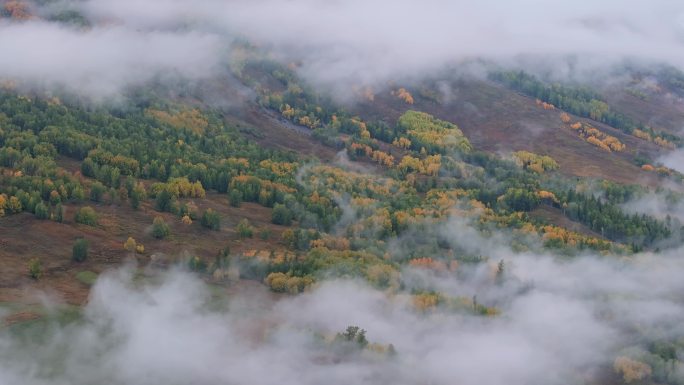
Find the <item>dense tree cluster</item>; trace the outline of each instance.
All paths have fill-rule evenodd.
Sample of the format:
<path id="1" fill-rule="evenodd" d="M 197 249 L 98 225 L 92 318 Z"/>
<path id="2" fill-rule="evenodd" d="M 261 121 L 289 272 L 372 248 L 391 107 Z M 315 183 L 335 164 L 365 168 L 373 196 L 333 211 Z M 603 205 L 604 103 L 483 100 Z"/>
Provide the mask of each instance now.
<path id="1" fill-rule="evenodd" d="M 421 112 L 410 110 L 402 115 L 398 121 L 398 125 L 407 135 L 412 144 L 410 145 L 415 149 L 420 150 L 424 148 L 429 154 L 443 153 L 451 151 L 468 152 L 472 150 L 471 144 L 458 127 L 452 123 L 437 119 L 428 114 Z"/>
<path id="2" fill-rule="evenodd" d="M 278 204 L 286 206 L 288 214 L 284 218 L 286 224 L 294 219 L 305 218 L 305 225 L 329 228 L 336 220 L 338 213 L 332 200 L 322 201 L 312 206 L 303 201 L 295 177 L 298 166 L 295 155 L 266 149 L 244 139 L 234 128 L 225 126 L 217 114 L 195 109 L 176 108 L 162 103 L 154 107 L 147 107 L 151 102 L 144 100 L 128 105 L 121 111 L 84 108 L 38 97 L 19 96 L 4 90 L 0 95 L 0 166 L 5 169 L 0 175 L 3 199 L 0 209 L 3 215 L 38 209 L 38 218 L 63 218 L 62 203 L 78 203 L 88 199 L 99 204 L 121 204 L 127 201 L 136 209 L 147 199 L 153 198 L 153 208 L 193 219 L 198 215 L 188 208 L 187 200 L 204 198 L 209 190 L 229 194 L 231 204 L 238 206 L 242 201 L 255 202 L 268 207 Z M 80 161 L 80 174 L 64 172 L 58 165 L 62 156 Z M 139 179 L 149 179 L 155 182 L 146 186 Z"/>
<path id="3" fill-rule="evenodd" d="M 661 144 L 667 146 L 671 143 L 680 144 L 682 138 L 663 132 L 656 132 L 652 128 L 634 120 L 623 114 L 612 110 L 599 94 L 586 87 L 573 87 L 556 84 L 546 84 L 532 75 L 521 71 L 517 72 L 497 72 L 490 74 L 491 78 L 504 84 L 513 89 L 569 112 L 579 116 L 586 117 L 604 123 L 621 130 L 626 133 L 634 135 L 635 131 L 648 134 L 650 138 L 658 138 Z"/>
<path id="4" fill-rule="evenodd" d="M 619 206 L 604 201 L 591 195 L 578 194 L 573 188 L 557 195 L 562 204 L 565 215 L 571 219 L 585 224 L 593 230 L 611 240 L 631 244 L 636 248 L 648 246 L 671 235 L 671 229 L 664 223 L 646 215 L 627 214 L 622 211 Z"/>
<path id="5" fill-rule="evenodd" d="M 525 168 L 540 174 L 546 171 L 550 171 L 558 169 L 559 167 L 558 163 L 554 159 L 549 156 L 544 156 L 536 154 L 526 151 L 516 151 L 513 155 L 517 164 L 521 167 Z"/>
<path id="6" fill-rule="evenodd" d="M 627 147 L 615 137 L 607 134 L 585 123 L 578 122 L 570 124 L 566 126 L 577 132 L 580 138 L 591 144 L 600 148 L 608 152 L 619 152 L 624 150 Z"/>
<path id="7" fill-rule="evenodd" d="M 315 93 L 286 68 L 261 62 L 244 72 L 258 78 L 256 70 L 265 71 L 271 81 L 262 84 L 246 75 L 241 78 L 256 89 L 261 104 L 291 122 L 315 131 L 315 137 L 346 150 L 351 159 L 376 162 L 372 172 L 353 171 L 335 164 L 305 163 L 294 154 L 268 150 L 244 139 L 237 129 L 226 124 L 218 112 L 182 106 L 145 97 L 119 109 L 87 109 L 73 105 L 4 93 L 0 99 L 0 214 L 9 215 L 30 210 L 37 218 L 64 221 L 65 205 L 76 210 L 80 222 L 97 225 L 97 210 L 101 205 L 130 203 L 132 208 L 172 213 L 179 221 L 173 223 L 165 213 L 154 218 L 150 235 L 162 240 L 199 222 L 205 231 L 221 229 L 221 216 L 215 207 L 215 193 L 235 208 L 251 202 L 270 209 L 270 222 L 288 228 L 258 227 L 239 217 L 235 227 L 221 233 L 241 244 L 269 245 L 264 249 L 224 255 L 211 265 L 200 255 L 185 260 L 191 270 L 225 278 L 228 264 L 238 266 L 241 277 L 260 280 L 279 293 L 299 293 L 324 276 L 361 277 L 380 289 L 397 290 L 402 287 L 402 265 L 441 275 L 461 275 L 464 265 L 489 263 L 488 258 L 468 250 L 443 231 L 454 220 L 463 221 L 485 239 L 498 231 L 508 232 L 514 250 L 529 250 L 542 246 L 570 256 L 587 249 L 608 253 L 626 253 L 620 241 L 638 249 L 655 245 L 669 234 L 670 225 L 650 217 L 625 214 L 618 206 L 636 193 L 621 186 L 603 186 L 603 201 L 553 171 L 559 167 L 553 158 L 524 151 L 516 152 L 511 160 L 475 149 L 457 126 L 420 111 L 408 110 L 393 124 L 381 121 L 367 122 L 334 106 L 329 100 Z M 427 291 L 414 293 L 416 306 L 420 312 L 442 307 L 484 315 L 496 315 L 499 311 L 469 298 L 452 298 Z M 583 235 L 533 218 L 537 207 L 548 204 L 603 236 Z M 502 284 L 506 279 L 502 266 L 491 284 Z M 126 250 L 142 253 L 132 242 L 126 242 Z M 542 101 L 541 108 L 553 109 L 551 101 Z M 560 117 L 566 125 L 571 123 L 570 115 Z M 607 139 L 592 131 L 592 138 Z"/>
<path id="8" fill-rule="evenodd" d="M 81 262 L 85 261 L 88 257 L 89 243 L 85 238 L 79 238 L 74 242 L 72 250 L 72 259 L 77 262 Z"/>

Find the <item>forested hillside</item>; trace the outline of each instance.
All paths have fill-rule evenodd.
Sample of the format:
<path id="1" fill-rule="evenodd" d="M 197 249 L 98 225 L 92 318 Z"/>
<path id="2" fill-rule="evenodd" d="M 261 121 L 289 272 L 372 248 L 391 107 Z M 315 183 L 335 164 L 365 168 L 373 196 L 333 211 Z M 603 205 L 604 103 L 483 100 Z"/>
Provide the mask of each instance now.
<path id="1" fill-rule="evenodd" d="M 100 383 L 106 375 L 117 383 L 273 383 L 299 377 L 302 383 L 519 384 L 684 384 L 681 279 L 684 232 L 684 177 L 680 163 L 684 117 L 684 76 L 678 67 L 627 61 L 611 66 L 604 81 L 574 72 L 584 67 L 565 57 L 549 70 L 545 61 L 499 60 L 497 55 L 468 55 L 444 62 L 427 44 L 415 45 L 416 53 L 408 56 L 391 43 L 367 48 L 353 30 L 339 38 L 322 24 L 319 37 L 298 48 L 299 28 L 281 28 L 282 36 L 266 38 L 278 18 L 264 22 L 251 5 L 235 4 L 229 9 L 200 0 L 194 9 L 171 1 L 149 12 L 127 4 L 43 1 L 0 1 L 0 40 L 37 27 L 41 36 L 75 40 L 58 54 L 45 47 L 15 62 L 24 48 L 0 41 L 10 55 L 0 69 L 0 384 Z M 308 15 L 297 0 L 281 16 L 304 23 L 331 18 L 323 9 Z M 251 15 L 255 27 L 236 18 L 225 24 L 216 20 L 233 11 Z M 43 53 L 57 60 L 48 72 L 38 70 Z M 367 67 L 360 65 L 367 51 L 384 53 Z M 273 367 L 272 379 L 264 380 L 263 367 Z M 410 26 L 396 22 L 390 35 Z"/>

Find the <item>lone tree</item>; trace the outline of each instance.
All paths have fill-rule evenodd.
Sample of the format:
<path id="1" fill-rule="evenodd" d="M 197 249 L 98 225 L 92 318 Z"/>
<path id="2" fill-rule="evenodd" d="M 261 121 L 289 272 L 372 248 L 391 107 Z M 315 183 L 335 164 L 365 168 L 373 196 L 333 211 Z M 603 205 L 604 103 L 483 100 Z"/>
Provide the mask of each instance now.
<path id="1" fill-rule="evenodd" d="M 229 193 L 229 202 L 231 206 L 236 207 L 240 207 L 241 204 L 243 200 L 243 193 L 239 190 L 235 189 L 231 189 Z"/>
<path id="2" fill-rule="evenodd" d="M 277 204 L 273 206 L 272 217 L 272 223 L 279 225 L 289 226 L 292 223 L 293 215 L 292 211 L 283 204 Z"/>
<path id="3" fill-rule="evenodd" d="M 141 183 L 139 183 L 131 188 L 130 195 L 130 199 L 131 207 L 136 210 L 139 208 L 141 201 L 145 200 L 147 195 L 144 185 Z M 131 181 L 130 184 L 133 185 L 133 181 Z"/>
<path id="4" fill-rule="evenodd" d="M 124 249 L 130 253 L 132 256 L 136 251 L 137 244 L 134 238 L 131 237 L 130 236 L 124 244 Z"/>
<path id="5" fill-rule="evenodd" d="M 219 213 L 210 208 L 204 212 L 204 213 L 201 219 L 201 224 L 205 227 L 216 231 L 220 230 L 220 217 Z"/>
<path id="6" fill-rule="evenodd" d="M 496 274 L 495 279 L 496 284 L 502 284 L 505 278 L 505 264 L 504 259 L 500 260 L 497 266 Z"/>
<path id="7" fill-rule="evenodd" d="M 96 211 L 92 207 L 86 206 L 79 209 L 76 213 L 74 218 L 76 223 L 84 224 L 91 226 L 96 226 L 98 217 Z"/>
<path id="8" fill-rule="evenodd" d="M 43 269 L 41 261 L 37 258 L 31 258 L 33 259 L 29 260 L 28 265 L 27 264 L 29 276 L 35 280 L 37 280 L 41 278 L 43 274 Z"/>
<path id="9" fill-rule="evenodd" d="M 337 333 L 336 339 L 348 342 L 352 342 L 357 344 L 361 348 L 365 348 L 369 343 L 366 337 L 366 330 L 361 329 L 357 326 L 348 326 L 344 333 Z"/>
<path id="10" fill-rule="evenodd" d="M 170 212 L 172 208 L 173 202 L 173 196 L 168 190 L 164 189 L 157 194 L 155 201 L 155 210 L 162 212 Z"/>
<path id="11" fill-rule="evenodd" d="M 170 228 L 161 216 L 156 216 L 153 221 L 152 234 L 155 238 L 159 239 L 163 239 L 170 235 Z"/>
<path id="12" fill-rule="evenodd" d="M 87 240 L 83 238 L 78 238 L 75 242 L 73 246 L 72 259 L 77 262 L 82 262 L 86 260 L 88 256 L 88 249 L 89 245 Z"/>
<path id="13" fill-rule="evenodd" d="M 54 215 L 54 220 L 57 222 L 62 223 L 64 220 L 66 213 L 66 208 L 62 206 L 61 202 L 55 206 Z"/>
<path id="14" fill-rule="evenodd" d="M 96 181 L 92 183 L 90 191 L 90 200 L 96 202 L 102 202 L 102 199 L 105 192 L 105 186 L 101 183 L 102 182 Z"/>
<path id="15" fill-rule="evenodd" d="M 35 215 L 37 219 L 48 219 L 49 217 L 49 210 L 47 206 L 41 201 L 35 206 L 34 211 Z"/>
<path id="16" fill-rule="evenodd" d="M 243 219 L 238 223 L 236 227 L 236 231 L 239 237 L 242 238 L 252 238 L 253 234 L 253 229 L 248 220 L 247 219 Z"/>

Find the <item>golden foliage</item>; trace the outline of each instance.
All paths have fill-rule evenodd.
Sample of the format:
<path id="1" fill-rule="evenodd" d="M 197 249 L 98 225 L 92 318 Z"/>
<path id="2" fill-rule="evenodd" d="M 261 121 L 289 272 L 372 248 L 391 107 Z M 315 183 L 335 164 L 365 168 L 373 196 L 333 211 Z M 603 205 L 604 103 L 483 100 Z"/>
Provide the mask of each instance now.
<path id="1" fill-rule="evenodd" d="M 279 272 L 275 272 L 270 274 L 265 278 L 264 282 L 270 289 L 276 292 L 295 294 L 303 291 L 313 284 L 313 278 L 306 276 L 304 277 L 292 276 Z"/>
<path id="2" fill-rule="evenodd" d="M 246 158 L 241 158 L 229 157 L 224 160 L 224 163 L 231 166 L 231 168 L 237 168 L 241 170 L 245 170 L 249 168 L 250 164 L 249 160 Z"/>
<path id="3" fill-rule="evenodd" d="M 535 100 L 536 105 L 544 109 L 545 110 L 555 110 L 555 106 L 552 104 L 544 102 L 538 99 Z"/>
<path id="4" fill-rule="evenodd" d="M 608 152 L 621 152 L 627 147 L 615 137 L 607 134 L 587 124 L 577 122 L 569 125 L 571 129 L 578 131 L 580 137 L 587 142 Z"/>
<path id="5" fill-rule="evenodd" d="M 366 271 L 366 277 L 369 282 L 375 286 L 384 287 L 395 289 L 399 287 L 400 275 L 393 267 L 387 264 L 376 264 L 368 267 Z"/>
<path id="6" fill-rule="evenodd" d="M 371 135 L 369 131 L 365 130 L 360 132 L 360 137 L 363 139 L 370 139 L 371 137 Z"/>
<path id="7" fill-rule="evenodd" d="M 294 174 L 299 164 L 292 162 L 275 162 L 269 159 L 267 159 L 260 162 L 259 165 L 261 168 L 269 170 L 274 174 L 278 176 L 285 176 Z"/>
<path id="8" fill-rule="evenodd" d="M 638 138 L 655 143 L 655 144 L 664 148 L 673 149 L 676 147 L 673 143 L 659 136 L 653 137 L 647 132 L 643 131 L 639 129 L 635 129 L 632 131 L 632 135 Z"/>
<path id="9" fill-rule="evenodd" d="M 549 200 L 555 203 L 559 203 L 559 201 L 555 195 L 554 193 L 548 191 L 542 190 L 541 190 L 537 192 L 537 195 L 540 199 L 545 200 Z"/>
<path id="10" fill-rule="evenodd" d="M 659 146 L 670 149 L 675 149 L 675 145 L 667 140 L 663 138 L 659 137 L 656 137 L 653 142 Z"/>
<path id="11" fill-rule="evenodd" d="M 297 109 L 293 107 L 288 104 L 281 104 L 280 107 L 280 111 L 283 117 L 295 123 L 309 128 L 314 129 L 320 126 L 320 120 L 313 115 L 307 115 L 306 111 Z M 301 93 L 301 89 L 295 85 L 290 85 L 290 91 L 296 90 L 295 94 L 296 93 Z M 317 107 L 316 110 L 320 111 L 320 107 Z"/>
<path id="12" fill-rule="evenodd" d="M 285 105 L 281 106 L 281 114 L 286 118 L 289 120 L 291 120 L 294 116 L 296 112 L 294 108 L 293 108 L 288 104 L 283 104 Z"/>
<path id="13" fill-rule="evenodd" d="M 612 242 L 593 237 L 587 236 L 556 226 L 551 225 L 541 226 L 539 230 L 543 234 L 542 239 L 548 244 L 560 244 L 572 247 L 587 247 L 596 250 L 610 250 L 613 245 Z"/>
<path id="14" fill-rule="evenodd" d="M 373 90 L 370 86 L 365 86 L 361 87 L 357 86 L 355 86 L 351 89 L 358 95 L 362 97 L 368 101 L 373 102 L 375 98 L 375 94 Z"/>
<path id="15" fill-rule="evenodd" d="M 405 155 L 401 160 L 398 166 L 400 170 L 407 173 L 410 172 L 424 172 L 424 168 L 420 159 L 409 155 Z"/>
<path id="16" fill-rule="evenodd" d="M 203 187 L 200 181 L 197 181 L 193 183 L 189 181 L 185 176 L 180 178 L 172 178 L 166 183 L 155 183 L 152 187 L 153 194 L 157 195 L 160 191 L 165 190 L 175 197 L 180 198 L 203 198 L 206 196 L 206 192 Z"/>
<path id="17" fill-rule="evenodd" d="M 392 142 L 393 145 L 403 149 L 407 149 L 410 148 L 411 144 L 412 144 L 410 140 L 404 137 L 399 137 L 401 138 L 394 139 L 393 144 Z"/>
<path id="18" fill-rule="evenodd" d="M 621 375 L 626 383 L 630 383 L 635 381 L 639 381 L 644 379 L 651 375 L 653 369 L 648 364 L 628 358 L 628 357 L 621 356 L 616 358 L 613 365 L 615 372 Z"/>
<path id="19" fill-rule="evenodd" d="M 326 235 L 321 238 L 316 240 L 311 241 L 311 248 L 322 247 L 332 250 L 338 250 L 342 251 L 350 249 L 350 243 L 349 239 L 342 237 L 335 237 L 330 235 Z"/>
<path id="20" fill-rule="evenodd" d="M 652 141 L 652 138 L 650 134 L 641 130 L 637 129 L 635 129 L 632 131 L 632 135 L 638 138 L 649 141 Z"/>
<path id="21" fill-rule="evenodd" d="M 541 174 L 545 171 L 558 169 L 559 167 L 558 163 L 554 159 L 549 156 L 544 156 L 536 154 L 531 152 L 525 151 L 519 151 L 514 153 L 513 153 L 516 163 L 521 167 Z"/>
<path id="22" fill-rule="evenodd" d="M 27 4 L 23 1 L 16 0 L 12 0 L 6 2 L 3 7 L 5 12 L 13 19 L 18 20 L 27 20 L 33 18 L 29 11 Z"/>
<path id="23" fill-rule="evenodd" d="M 303 116 L 298 119 L 298 124 L 304 126 L 314 129 L 320 125 L 320 120 L 311 118 L 307 115 Z"/>
<path id="24" fill-rule="evenodd" d="M 379 164 L 384 166 L 387 167 L 392 167 L 394 164 L 394 157 L 391 155 L 379 150 L 375 150 L 377 151 L 373 151 L 371 158 Z"/>
<path id="25" fill-rule="evenodd" d="M 334 191 L 338 194 L 349 194 L 352 198 L 352 202 L 359 208 L 364 209 L 364 204 L 373 205 L 376 198 L 383 198 L 391 194 L 400 194 L 410 187 L 407 183 L 391 178 L 344 170 L 336 167 L 322 165 L 318 165 L 310 168 L 306 175 L 309 185 L 313 190 L 324 191 Z"/>
<path id="26" fill-rule="evenodd" d="M 397 168 L 401 171 L 405 173 L 415 172 L 430 176 L 434 176 L 438 175 L 441 165 L 441 155 L 428 156 L 421 160 L 410 155 L 405 155 L 397 166 Z"/>
<path id="27" fill-rule="evenodd" d="M 424 174 L 432 176 L 437 176 L 441 167 L 441 155 L 437 155 L 429 156 L 425 158 L 422 162 L 425 169 Z"/>
<path id="28" fill-rule="evenodd" d="M 434 189 L 429 191 L 426 195 L 426 202 L 441 209 L 445 209 L 454 205 L 458 199 L 469 196 L 465 190 L 461 189 L 452 189 L 446 190 Z"/>
<path id="29" fill-rule="evenodd" d="M 613 151 L 619 152 L 624 150 L 626 146 L 622 143 L 615 137 L 603 134 L 606 135 L 602 141 L 605 145 L 606 145 Z"/>
<path id="30" fill-rule="evenodd" d="M 350 121 L 352 125 L 356 127 L 356 129 L 358 132 L 360 137 L 364 139 L 370 139 L 371 135 L 369 131 L 365 122 L 358 118 L 351 118 Z"/>
<path id="31" fill-rule="evenodd" d="M 435 293 L 422 293 L 413 295 L 412 302 L 414 307 L 418 310 L 423 312 L 435 309 L 440 303 L 442 299 L 439 294 Z"/>
<path id="32" fill-rule="evenodd" d="M 410 93 L 404 88 L 399 88 L 398 90 L 394 91 L 391 92 L 391 95 L 396 97 L 401 100 L 410 105 L 414 104 L 414 99 Z"/>
<path id="33" fill-rule="evenodd" d="M 0 194 L 0 217 L 3 217 L 5 214 L 5 210 L 7 207 L 8 202 L 7 195 L 5 194 Z"/>
<path id="34" fill-rule="evenodd" d="M 62 105 L 62 103 L 60 99 L 58 97 L 54 96 L 47 100 L 49 106 L 58 106 Z"/>
<path id="35" fill-rule="evenodd" d="M 170 112 L 152 109 L 146 109 L 146 114 L 161 122 L 178 129 L 187 129 L 196 134 L 203 134 L 206 130 L 209 124 L 207 120 L 198 109 L 187 109 L 176 112 Z"/>
<path id="36" fill-rule="evenodd" d="M 427 150 L 447 151 L 450 150 L 458 150 L 464 152 L 468 152 L 472 150 L 472 146 L 461 130 L 455 124 L 438 119 L 429 114 L 417 111 L 409 110 L 404 113 L 398 120 L 398 125 L 406 130 L 407 135 L 414 145 L 419 145 L 422 147 L 431 147 Z M 421 154 L 426 150 L 421 149 Z"/>
<path id="37" fill-rule="evenodd" d="M 389 168 L 393 167 L 395 161 L 394 156 L 379 150 L 373 150 L 370 146 L 354 142 L 350 144 L 350 148 L 354 154 L 359 155 L 364 155 L 370 158 L 374 161 L 381 165 Z"/>
<path id="38" fill-rule="evenodd" d="M 359 155 L 364 155 L 369 157 L 373 154 L 373 149 L 369 146 L 368 145 L 354 142 L 350 144 L 350 148 L 354 154 Z"/>
<path id="39" fill-rule="evenodd" d="M 590 136 L 584 139 L 589 143 L 594 145 L 608 152 L 612 152 L 611 151 L 610 147 L 594 136 Z"/>
<path id="40" fill-rule="evenodd" d="M 560 118 L 562 122 L 566 124 L 570 122 L 571 120 L 571 119 L 570 115 L 565 112 L 563 112 L 560 114 Z"/>
<path id="41" fill-rule="evenodd" d="M 9 200 L 6 205 L 6 209 L 11 213 L 18 213 L 22 211 L 23 207 L 21 202 L 17 197 L 13 196 L 9 198 Z"/>
<path id="42" fill-rule="evenodd" d="M 278 191 L 284 193 L 292 193 L 296 191 L 296 190 L 281 183 L 271 181 L 267 180 L 261 179 L 257 177 L 249 175 L 240 175 L 235 177 L 231 181 L 231 188 L 241 189 L 240 186 L 246 184 L 253 182 L 260 184 L 262 190 L 273 191 Z"/>
<path id="43" fill-rule="evenodd" d="M 421 258 L 414 258 L 409 261 L 409 266 L 431 270 L 440 272 L 447 271 L 447 266 L 445 262 L 441 261 L 434 260 L 433 258 L 427 257 L 423 257 Z"/>
<path id="44" fill-rule="evenodd" d="M 661 175 L 668 176 L 672 174 L 672 170 L 666 167 L 662 166 L 661 167 L 657 167 L 655 171 L 659 174 Z"/>
<path id="45" fill-rule="evenodd" d="M 130 237 L 129 237 L 123 246 L 125 250 L 131 252 L 131 253 L 135 252 L 137 245 L 137 244 L 134 238 Z"/>

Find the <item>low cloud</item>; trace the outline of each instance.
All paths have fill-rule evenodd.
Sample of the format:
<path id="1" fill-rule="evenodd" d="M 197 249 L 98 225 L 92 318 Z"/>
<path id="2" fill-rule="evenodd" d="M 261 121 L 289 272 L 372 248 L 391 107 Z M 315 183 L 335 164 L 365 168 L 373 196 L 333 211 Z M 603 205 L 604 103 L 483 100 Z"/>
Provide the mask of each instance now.
<path id="1" fill-rule="evenodd" d="M 667 167 L 684 174 L 684 150 L 678 149 L 670 152 L 660 157 L 657 162 L 661 163 Z"/>
<path id="2" fill-rule="evenodd" d="M 0 78 L 16 80 L 20 83 L 52 89 L 63 89 L 96 97 L 106 97 L 118 94 L 130 86 L 139 85 L 154 80 L 166 80 L 180 78 L 197 80 L 214 74 L 219 61 L 221 44 L 217 37 L 200 32 L 137 31 L 120 26 L 104 26 L 86 30 L 80 30 L 63 27 L 53 23 L 39 22 L 15 23 L 0 22 L 0 49 L 3 53 L 0 59 Z"/>
<path id="3" fill-rule="evenodd" d="M 43 335 L 27 341 L 17 337 L 9 330 L 0 331 L 0 382 L 20 385 L 112 383 L 165 384 L 259 383 L 342 384 L 350 383 L 447 384 L 455 382 L 466 384 L 565 384 L 579 377 L 591 377 L 642 338 L 678 338 L 683 336 L 684 306 L 680 300 L 684 285 L 681 278 L 684 264 L 676 251 L 662 255 L 643 254 L 627 260 L 586 256 L 564 261 L 551 256 L 511 253 L 506 261 L 506 283 L 484 285 L 481 274 L 465 274 L 459 278 L 426 274 L 422 282 L 452 297 L 477 295 L 485 305 L 500 307 L 502 315 L 490 318 L 446 310 L 423 313 L 414 310 L 407 294 L 387 294 L 357 281 L 326 281 L 311 291 L 294 297 L 273 297 L 263 286 L 253 285 L 237 294 L 216 296 L 202 281 L 190 274 L 173 271 L 142 285 L 133 279 L 133 270 L 125 269 L 107 273 L 95 284 L 82 321 L 46 328 Z M 368 352 L 358 355 L 342 355 L 315 335 L 331 336 L 352 324 L 363 327 L 372 343 L 393 344 L 398 353 L 393 357 Z"/>
<path id="4" fill-rule="evenodd" d="M 664 221 L 668 217 L 684 222 L 684 203 L 683 196 L 670 192 L 670 194 L 650 192 L 641 196 L 622 205 L 622 207 L 626 212 L 631 213 L 645 214 Z"/>
<path id="5" fill-rule="evenodd" d="M 115 384 L 346 384 L 555 384 L 582 382 L 611 366 L 615 356 L 644 347 L 641 342 L 684 338 L 684 290 L 682 249 L 622 258 L 585 255 L 571 258 L 535 253 L 515 253 L 510 248 L 511 238 L 502 232 L 486 238 L 466 221 L 453 219 L 435 234 L 470 254 L 488 256 L 492 263 L 505 260 L 505 280 L 498 284 L 492 281 L 490 264 L 461 265 L 456 272 L 443 275 L 408 269 L 403 274 L 405 292 L 382 292 L 354 279 L 323 282 L 301 296 L 277 296 L 254 282 L 236 294 L 210 287 L 194 275 L 173 270 L 141 284 L 130 267 L 106 273 L 95 283 L 81 320 L 65 324 L 49 324 L 28 338 L 13 328 L 0 329 L 0 384 L 39 385 L 110 383 Z M 169 76 L 198 80 L 220 73 L 231 37 L 242 35 L 288 59 L 302 58 L 301 74 L 320 85 L 336 85 L 348 80 L 373 82 L 430 72 L 454 61 L 482 58 L 519 65 L 543 56 L 550 67 L 556 58 L 569 58 L 555 73 L 571 77 L 626 58 L 684 65 L 679 55 L 684 37 L 684 5 L 675 1 L 606 1 L 551 4 L 537 0 L 510 3 L 488 0 L 476 4 L 443 0 L 382 2 L 297 0 L 286 2 L 273 1 L 96 0 L 59 3 L 80 10 L 95 22 L 91 29 L 73 29 L 42 21 L 0 22 L 0 76 L 41 86 L 65 88 L 97 97 L 116 95 L 128 87 Z M 422 313 L 413 308 L 409 290 L 435 290 L 455 298 L 478 298 L 483 305 L 499 307 L 501 315 L 488 317 L 444 309 Z M 343 356 L 317 335 L 331 336 L 350 325 L 362 326 L 371 342 L 394 345 L 398 353 L 394 357 L 361 353 Z M 661 161 L 674 169 L 684 160 L 677 151 Z M 651 202 L 636 202 L 637 210 L 645 210 Z M 444 98 L 459 99 L 446 88 Z M 682 375 L 682 368 L 674 367 L 672 376 Z M 401 248 L 397 239 L 390 247 Z"/>
<path id="6" fill-rule="evenodd" d="M 192 79 L 212 74 L 211 70 L 225 61 L 226 44 L 236 37 L 245 37 L 285 60 L 299 62 L 301 74 L 316 85 L 340 88 L 354 84 L 382 84 L 389 80 L 418 78 L 442 69 L 448 64 L 476 68 L 472 63 L 482 59 L 566 79 L 587 79 L 602 76 L 610 66 L 629 62 L 645 64 L 665 62 L 684 68 L 684 61 L 679 54 L 684 41 L 684 4 L 672 0 L 579 2 L 551 4 L 540 0 L 527 0 L 510 4 L 496 0 L 476 2 L 430 0 L 419 3 L 407 0 L 366 2 L 361 0 L 341 1 L 294 0 L 286 2 L 271 0 L 202 0 L 198 1 L 164 0 L 138 1 L 89 0 L 53 2 L 40 12 L 58 9 L 77 9 L 94 23 L 92 29 L 63 29 L 51 24 L 35 21 L 1 24 L 3 58 L 0 62 L 0 76 L 38 82 L 43 85 L 68 85 L 83 92 L 112 93 L 123 85 L 139 84 L 159 74 L 175 73 Z"/>

